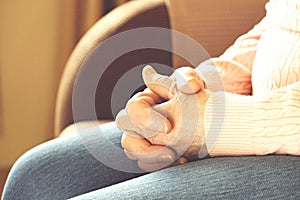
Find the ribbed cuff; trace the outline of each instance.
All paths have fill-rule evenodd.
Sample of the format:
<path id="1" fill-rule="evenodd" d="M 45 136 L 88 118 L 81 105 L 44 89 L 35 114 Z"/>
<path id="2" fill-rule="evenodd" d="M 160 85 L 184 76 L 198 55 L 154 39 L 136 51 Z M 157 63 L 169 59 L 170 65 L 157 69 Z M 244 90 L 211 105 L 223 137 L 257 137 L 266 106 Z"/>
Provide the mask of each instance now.
<path id="1" fill-rule="evenodd" d="M 224 88 L 222 80 L 220 76 L 218 68 L 215 66 L 214 65 L 212 60 L 210 59 L 200 64 L 196 69 L 196 70 L 199 75 L 204 81 L 207 89 L 214 92 L 223 91 L 224 91 Z"/>
<path id="2" fill-rule="evenodd" d="M 212 93 L 212 95 L 209 99 L 206 105 L 204 117 L 204 126 L 206 138 L 206 144 L 209 155 L 213 157 L 216 156 L 224 156 L 247 155 L 253 155 L 254 153 L 252 145 L 252 128 L 253 106 L 254 98 L 250 96 L 245 96 L 239 95 L 223 92 L 215 92 L 217 93 Z"/>

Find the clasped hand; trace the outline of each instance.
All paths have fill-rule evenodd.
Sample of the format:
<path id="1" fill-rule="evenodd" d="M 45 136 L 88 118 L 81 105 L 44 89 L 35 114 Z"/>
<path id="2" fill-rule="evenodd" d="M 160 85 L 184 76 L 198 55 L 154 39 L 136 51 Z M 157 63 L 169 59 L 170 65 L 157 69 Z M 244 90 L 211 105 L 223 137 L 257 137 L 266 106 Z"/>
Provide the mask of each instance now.
<path id="1" fill-rule="evenodd" d="M 144 92 L 138 93 L 130 99 L 124 110 L 120 111 L 116 119 L 117 126 L 124 131 L 122 139 L 122 146 L 126 154 L 130 159 L 137 160 L 139 167 L 146 171 L 154 171 L 165 167 L 179 164 L 198 159 L 199 152 L 205 141 L 204 127 L 203 122 L 205 105 L 210 95 L 209 91 L 205 89 L 205 83 L 193 69 L 186 67 L 177 69 L 171 77 L 159 75 L 152 67 L 148 66 L 143 69 L 143 78 L 147 88 Z"/>

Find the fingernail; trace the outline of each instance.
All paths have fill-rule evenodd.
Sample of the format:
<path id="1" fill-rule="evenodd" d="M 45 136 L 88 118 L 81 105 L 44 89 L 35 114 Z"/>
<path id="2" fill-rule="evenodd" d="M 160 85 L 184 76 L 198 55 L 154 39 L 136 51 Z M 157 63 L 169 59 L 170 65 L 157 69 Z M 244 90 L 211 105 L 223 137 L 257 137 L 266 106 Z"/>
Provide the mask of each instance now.
<path id="1" fill-rule="evenodd" d="M 171 155 L 166 154 L 164 155 L 160 155 L 159 160 L 162 162 L 173 162 L 174 161 Z"/>
<path id="2" fill-rule="evenodd" d="M 168 128 L 166 124 L 165 124 L 163 129 L 164 133 L 168 133 Z"/>
<path id="3" fill-rule="evenodd" d="M 172 127 L 169 121 L 168 122 L 167 118 L 164 124 L 163 130 L 164 132 L 162 133 L 168 134 L 172 128 Z"/>

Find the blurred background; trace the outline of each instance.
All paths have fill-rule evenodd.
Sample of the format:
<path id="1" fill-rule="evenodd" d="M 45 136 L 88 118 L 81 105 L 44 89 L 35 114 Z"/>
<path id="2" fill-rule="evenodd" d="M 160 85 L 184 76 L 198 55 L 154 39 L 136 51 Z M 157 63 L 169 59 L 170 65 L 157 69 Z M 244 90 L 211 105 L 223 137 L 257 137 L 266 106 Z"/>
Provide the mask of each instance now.
<path id="1" fill-rule="evenodd" d="M 18 0 L 0 0 L 0 196 L 5 179 L 10 168 L 17 158 L 29 149 L 37 145 L 54 137 L 53 131 L 55 102 L 58 85 L 66 62 L 71 52 L 76 44 L 85 32 L 100 18 L 112 9 L 129 0 Z"/>

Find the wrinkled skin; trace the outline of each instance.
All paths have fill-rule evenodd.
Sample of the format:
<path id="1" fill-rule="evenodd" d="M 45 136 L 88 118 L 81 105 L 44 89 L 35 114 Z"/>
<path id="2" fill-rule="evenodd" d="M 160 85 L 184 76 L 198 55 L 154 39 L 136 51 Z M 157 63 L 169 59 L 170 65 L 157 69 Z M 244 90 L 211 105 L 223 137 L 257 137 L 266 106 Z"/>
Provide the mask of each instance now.
<path id="1" fill-rule="evenodd" d="M 199 150 L 202 145 L 204 140 L 203 125 L 203 115 L 205 104 L 209 96 L 209 92 L 204 89 L 204 82 L 192 68 L 180 68 L 170 77 L 157 74 L 151 67 L 146 67 L 143 72 L 143 77 L 145 82 L 148 87 L 145 91 L 137 94 L 129 101 L 125 109 L 119 113 L 116 120 L 118 127 L 124 131 L 122 141 L 122 145 L 127 155 L 130 159 L 138 160 L 139 166 L 146 171 L 153 171 L 168 166 L 185 163 L 189 160 L 193 160 L 197 159 Z"/>

